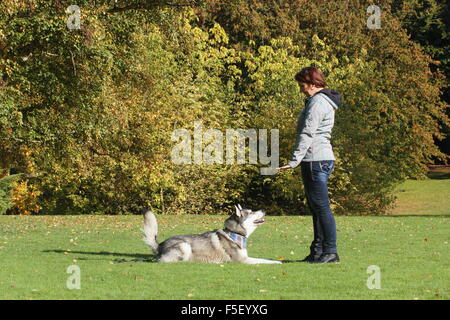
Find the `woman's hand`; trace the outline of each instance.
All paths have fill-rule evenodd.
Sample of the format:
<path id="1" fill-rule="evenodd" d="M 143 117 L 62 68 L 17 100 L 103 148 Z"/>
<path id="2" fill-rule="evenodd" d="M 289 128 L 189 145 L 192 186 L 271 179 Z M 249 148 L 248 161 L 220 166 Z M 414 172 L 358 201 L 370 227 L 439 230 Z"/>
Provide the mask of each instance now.
<path id="1" fill-rule="evenodd" d="M 279 171 L 292 168 L 290 165 L 284 165 L 286 166 L 275 168 Z"/>

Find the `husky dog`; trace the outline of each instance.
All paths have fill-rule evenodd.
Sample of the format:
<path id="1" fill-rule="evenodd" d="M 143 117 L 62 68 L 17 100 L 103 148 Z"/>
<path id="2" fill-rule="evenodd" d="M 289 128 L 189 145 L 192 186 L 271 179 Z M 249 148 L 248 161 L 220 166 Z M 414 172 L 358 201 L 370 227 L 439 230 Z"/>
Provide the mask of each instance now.
<path id="1" fill-rule="evenodd" d="M 218 229 L 201 234 L 177 236 L 172 237 L 159 244 L 157 241 L 157 236 L 158 230 L 156 217 L 152 212 L 147 210 L 144 214 L 144 226 L 143 230 L 144 236 L 143 240 L 157 256 L 158 262 L 177 262 L 181 261 L 214 263 L 233 262 L 252 264 L 279 264 L 282 262 L 275 260 L 261 259 L 248 257 L 246 246 L 248 237 L 256 230 L 256 228 L 264 223 L 265 212 L 261 210 L 255 211 L 248 209 L 243 209 L 240 205 L 236 206 L 236 212 L 226 219 L 223 229 Z"/>

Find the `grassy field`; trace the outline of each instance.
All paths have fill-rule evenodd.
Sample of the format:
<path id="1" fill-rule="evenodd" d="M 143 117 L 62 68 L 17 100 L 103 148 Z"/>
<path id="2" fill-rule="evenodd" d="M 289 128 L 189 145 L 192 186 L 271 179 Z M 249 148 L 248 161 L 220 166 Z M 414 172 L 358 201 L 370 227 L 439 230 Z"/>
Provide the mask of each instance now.
<path id="1" fill-rule="evenodd" d="M 339 253 L 342 261 L 336 264 L 311 265 L 294 261 L 303 258 L 307 253 L 312 233 L 310 217 L 268 217 L 267 222 L 249 240 L 249 254 L 254 257 L 282 259 L 287 263 L 280 265 L 205 264 L 193 263 L 158 264 L 153 262 L 147 248 L 140 240 L 141 219 L 137 216 L 66 216 L 30 216 L 26 217 L 4 216 L 0 218 L 0 299 L 450 299 L 449 217 L 437 217 L 337 217 Z M 224 216 L 159 216 L 161 239 L 177 234 L 198 232 L 221 227 Z M 70 265 L 77 265 L 81 272 L 81 290 L 69 290 L 66 285 L 69 275 L 66 271 Z M 381 268 L 381 289 L 368 289 L 366 284 L 369 276 L 367 269 L 371 264 Z"/>
<path id="2" fill-rule="evenodd" d="M 141 240 L 141 216 L 0 216 L 0 299 L 446 299 L 450 299 L 450 218 L 450 180 L 445 171 L 433 173 L 431 180 L 408 181 L 397 189 L 398 205 L 391 216 L 349 217 L 336 217 L 338 232 L 338 246 L 341 262 L 336 264 L 314 265 L 298 262 L 307 255 L 313 231 L 310 216 L 268 217 L 266 224 L 256 231 L 249 240 L 248 250 L 250 256 L 283 260 L 283 265 L 204 264 L 192 263 L 157 264 Z M 159 216 L 160 240 L 179 234 L 199 233 L 222 227 L 225 216 Z M 377 265 L 381 271 L 381 289 L 367 288 L 368 266 Z M 81 289 L 69 290 L 67 286 L 68 268 L 74 265 L 80 269 Z"/>
<path id="3" fill-rule="evenodd" d="M 427 175 L 431 178 L 427 180 L 409 180 L 397 187 L 396 191 L 396 195 L 398 198 L 396 207 L 392 210 L 391 214 L 398 215 L 450 215 L 450 167 L 435 169 Z"/>

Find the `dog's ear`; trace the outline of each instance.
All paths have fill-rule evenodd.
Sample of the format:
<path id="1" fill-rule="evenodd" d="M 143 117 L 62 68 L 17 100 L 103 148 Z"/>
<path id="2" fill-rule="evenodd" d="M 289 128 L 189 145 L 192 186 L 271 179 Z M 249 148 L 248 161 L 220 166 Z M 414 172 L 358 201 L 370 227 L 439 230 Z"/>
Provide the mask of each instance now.
<path id="1" fill-rule="evenodd" d="M 239 207 L 235 205 L 236 211 L 236 215 L 239 217 L 241 217 L 241 209 Z"/>
<path id="2" fill-rule="evenodd" d="M 240 210 L 242 211 L 243 209 L 239 203 L 238 205 L 237 205 Z"/>

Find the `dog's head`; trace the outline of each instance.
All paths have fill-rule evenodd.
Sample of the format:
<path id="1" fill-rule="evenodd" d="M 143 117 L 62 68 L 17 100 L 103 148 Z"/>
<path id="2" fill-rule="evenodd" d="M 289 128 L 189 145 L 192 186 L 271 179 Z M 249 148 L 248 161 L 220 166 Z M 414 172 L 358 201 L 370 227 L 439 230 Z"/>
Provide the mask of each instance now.
<path id="1" fill-rule="evenodd" d="M 229 217 L 225 222 L 225 228 L 230 231 L 247 237 L 256 230 L 257 227 L 263 224 L 266 221 L 263 219 L 265 215 L 265 211 L 261 210 L 253 211 L 250 209 L 243 209 L 239 204 L 235 206 L 236 212 Z"/>

